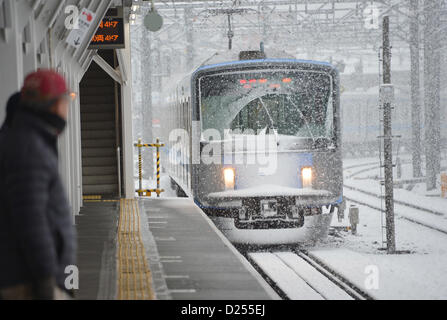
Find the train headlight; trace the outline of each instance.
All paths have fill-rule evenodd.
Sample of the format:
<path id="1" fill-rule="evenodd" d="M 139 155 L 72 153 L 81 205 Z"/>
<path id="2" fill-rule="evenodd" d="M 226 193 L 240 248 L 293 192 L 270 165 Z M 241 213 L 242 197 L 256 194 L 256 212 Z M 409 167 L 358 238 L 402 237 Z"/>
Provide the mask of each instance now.
<path id="1" fill-rule="evenodd" d="M 313 171 L 311 167 L 303 167 L 301 171 L 302 187 L 305 188 L 311 188 L 312 186 Z"/>
<path id="2" fill-rule="evenodd" d="M 225 187 L 226 190 L 234 190 L 235 184 L 235 170 L 232 168 L 225 168 L 223 172 L 224 175 Z"/>

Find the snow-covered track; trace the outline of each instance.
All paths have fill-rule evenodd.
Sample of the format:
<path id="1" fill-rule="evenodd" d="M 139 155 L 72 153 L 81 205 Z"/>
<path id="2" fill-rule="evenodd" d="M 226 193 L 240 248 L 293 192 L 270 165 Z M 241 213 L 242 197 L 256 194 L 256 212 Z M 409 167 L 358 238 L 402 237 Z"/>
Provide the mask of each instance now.
<path id="1" fill-rule="evenodd" d="M 350 179 L 360 174 L 365 173 L 371 171 L 377 170 L 380 166 L 375 163 L 376 164 L 371 163 L 369 164 L 365 164 L 346 167 L 342 170 L 345 172 L 348 171 L 349 173 L 345 175 L 345 179 Z M 357 169 L 356 171 L 352 171 L 353 169 Z"/>
<path id="2" fill-rule="evenodd" d="M 319 259 L 310 253 L 306 251 L 295 251 L 296 254 L 302 258 L 330 280 L 349 295 L 356 300 L 373 300 L 373 297 L 369 295 L 350 281 L 345 277 L 331 268 L 323 261 Z"/>
<path id="3" fill-rule="evenodd" d="M 347 170 L 358 168 L 364 167 L 375 166 L 377 167 L 377 161 L 373 161 L 375 162 L 368 162 L 357 164 L 356 164 L 345 166 L 343 168 L 344 171 Z"/>
<path id="4" fill-rule="evenodd" d="M 394 198 L 395 207 L 395 211 L 398 216 L 403 219 L 441 233 L 447 234 L 447 221 L 443 212 L 438 211 L 395 199 Z M 375 193 L 350 185 L 345 180 L 344 187 L 344 196 L 346 200 L 359 205 L 362 205 L 381 212 L 383 211 L 381 204 L 383 197 Z M 370 167 L 371 163 L 366 163 L 343 168 L 345 171 L 354 168 L 363 168 L 355 172 L 351 172 L 345 178 L 349 179 L 367 171 L 379 168 L 379 166 L 374 167 Z"/>
<path id="5" fill-rule="evenodd" d="M 380 168 L 380 164 L 378 160 L 374 162 L 360 163 L 360 164 L 344 166 L 343 168 L 344 174 L 345 172 L 344 178 L 346 179 L 350 179 L 355 177 L 360 174 L 376 170 Z M 409 162 L 411 161 L 405 159 L 400 163 L 405 164 L 411 163 Z M 355 171 L 353 169 L 359 169 Z"/>
<path id="6" fill-rule="evenodd" d="M 418 210 L 438 216 L 445 216 L 445 213 L 438 211 L 426 208 L 395 199 L 394 198 L 394 203 Z M 370 192 L 348 185 L 345 184 L 344 187 L 354 191 L 360 192 L 361 193 L 381 200 L 385 198 L 384 196 L 379 196 L 376 194 L 372 192 Z"/>
<path id="7" fill-rule="evenodd" d="M 447 229 L 442 226 L 438 226 L 434 223 L 436 222 L 427 223 L 424 219 L 425 218 L 415 217 L 409 216 L 401 214 L 398 211 L 397 215 L 401 218 L 408 221 L 422 226 L 430 229 L 447 235 Z M 379 206 L 372 203 L 372 201 L 365 201 L 365 197 L 362 197 L 362 201 L 355 197 L 346 196 L 346 193 L 345 196 L 344 196 L 346 200 L 359 205 L 365 206 L 372 209 L 382 212 L 384 209 Z M 381 199 L 378 197 L 374 196 L 370 196 L 368 197 L 373 197 L 377 199 Z M 428 212 L 429 214 L 429 211 L 425 211 Z"/>
<path id="8" fill-rule="evenodd" d="M 369 300 L 374 299 L 347 279 L 333 270 L 326 264 L 305 251 L 291 249 L 290 251 L 275 251 L 249 252 L 245 254 L 247 258 L 273 288 L 283 299 L 298 300 Z"/>

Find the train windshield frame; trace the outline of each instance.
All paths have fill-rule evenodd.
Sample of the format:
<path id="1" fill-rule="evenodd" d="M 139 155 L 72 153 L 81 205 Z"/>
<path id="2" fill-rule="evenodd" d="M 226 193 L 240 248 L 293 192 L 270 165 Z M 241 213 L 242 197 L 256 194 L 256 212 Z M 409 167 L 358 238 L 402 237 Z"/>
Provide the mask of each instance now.
<path id="1" fill-rule="evenodd" d="M 273 132 L 278 135 L 289 136 L 299 139 L 318 141 L 322 140 L 335 142 L 335 114 L 334 79 L 330 73 L 322 71 L 294 69 L 266 68 L 268 69 L 236 71 L 204 75 L 198 79 L 200 119 L 202 132 L 209 129 L 217 130 L 223 138 L 225 131 L 235 132 L 259 134 Z"/>

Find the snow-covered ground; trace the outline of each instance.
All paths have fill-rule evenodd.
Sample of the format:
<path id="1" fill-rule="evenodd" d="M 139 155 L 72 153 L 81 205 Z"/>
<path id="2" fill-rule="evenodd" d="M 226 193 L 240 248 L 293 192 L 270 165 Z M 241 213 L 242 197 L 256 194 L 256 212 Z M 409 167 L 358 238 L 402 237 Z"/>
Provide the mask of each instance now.
<path id="1" fill-rule="evenodd" d="M 447 235 L 398 217 L 395 221 L 396 227 L 396 239 L 397 249 L 402 253 L 394 255 L 388 255 L 384 249 L 381 215 L 379 211 L 363 206 L 358 206 L 360 210 L 360 222 L 356 235 L 343 228 L 337 228 L 324 242 L 309 250 L 309 255 L 317 258 L 322 261 L 333 270 L 375 299 L 447 299 L 447 277 L 445 273 L 447 264 Z M 250 257 L 277 286 L 291 299 L 305 300 L 326 299 L 353 299 L 292 252 L 282 252 L 260 252 L 251 253 Z M 350 226 L 348 216 L 340 223 L 335 215 L 332 223 L 334 227 Z M 348 202 L 348 207 L 352 204 Z"/>
<path id="2" fill-rule="evenodd" d="M 344 162 L 345 176 L 354 176 L 345 180 L 346 185 L 359 190 L 369 192 L 371 195 L 345 187 L 346 196 L 367 204 L 369 206 L 358 205 L 360 212 L 360 220 L 357 236 L 342 228 L 336 228 L 327 240 L 310 249 L 309 254 L 323 261 L 334 270 L 376 299 L 447 299 L 447 234 L 426 227 L 431 226 L 447 232 L 447 199 L 426 196 L 416 190 L 395 189 L 395 197 L 399 201 L 435 211 L 440 214 L 429 213 L 400 204 L 395 204 L 396 216 L 396 237 L 397 249 L 406 253 L 389 256 L 383 249 L 384 232 L 381 212 L 370 207 L 382 208 L 381 200 L 372 195 L 380 195 L 379 169 L 374 167 L 379 164 L 376 158 L 366 159 L 351 159 Z M 350 298 L 316 272 L 292 253 L 267 253 L 257 253 L 251 257 L 263 266 L 264 271 L 272 278 L 276 279 L 278 283 L 292 299 L 343 299 Z M 175 197 L 175 191 L 171 189 L 169 176 L 162 176 L 161 187 L 167 191 L 161 197 Z M 332 225 L 337 227 L 349 225 L 348 209 L 341 224 L 335 215 Z M 404 163 L 402 179 L 410 178 L 411 173 L 410 166 Z M 155 181 L 144 180 L 143 188 L 155 188 Z M 428 226 L 420 225 L 407 219 L 422 223 Z M 347 209 L 353 203 L 347 202 Z M 373 169 L 365 171 L 368 167 Z"/>
<path id="3" fill-rule="evenodd" d="M 254 252 L 249 254 L 250 257 L 277 286 L 286 294 L 289 299 L 296 300 L 321 300 L 325 299 L 332 300 L 353 300 L 350 296 L 318 271 L 298 256 L 292 252 Z"/>
<path id="4" fill-rule="evenodd" d="M 376 158 L 368 158 L 366 159 L 350 159 L 344 161 L 345 173 L 345 185 L 353 188 L 372 193 L 379 196 L 384 193 L 380 184 L 381 177 L 379 160 Z M 427 192 L 425 186 L 425 181 L 420 182 L 403 183 L 401 188 L 394 188 L 395 200 L 415 206 L 421 207 L 427 210 L 447 215 L 447 210 L 445 207 L 447 203 L 447 199 L 441 199 L 440 182 L 439 180 L 435 191 Z M 394 175 L 395 182 L 412 180 L 412 168 L 409 157 L 402 157 L 402 173 L 401 178 L 397 178 L 395 168 Z M 442 167 L 446 167 L 447 163 L 444 159 L 442 162 Z M 360 167 L 364 163 L 365 167 Z M 364 171 L 365 168 L 371 170 Z M 355 167 L 357 164 L 359 167 Z"/>
<path id="5" fill-rule="evenodd" d="M 447 299 L 447 234 L 429 228 L 407 220 L 409 218 L 447 232 L 447 200 L 439 197 L 426 196 L 416 190 L 395 189 L 395 199 L 402 202 L 437 212 L 436 214 L 398 204 L 395 205 L 396 214 L 395 225 L 397 250 L 409 252 L 403 254 L 389 255 L 385 251 L 381 250 L 384 246 L 382 242 L 385 238 L 382 220 L 382 215 L 379 211 L 366 206 L 358 205 L 360 212 L 360 222 L 357 235 L 353 235 L 348 231 L 340 229 L 325 242 L 310 251 L 311 253 L 328 264 L 335 270 L 377 299 Z M 344 188 L 346 196 L 377 208 L 383 207 L 381 199 L 350 189 L 353 188 L 373 194 L 381 195 L 380 182 L 376 178 L 380 173 L 378 167 L 372 170 L 363 172 L 355 176 L 345 180 L 345 184 L 352 188 Z M 369 166 L 378 159 L 351 159 L 344 162 L 345 176 L 350 175 Z M 411 165 L 404 164 L 402 168 L 402 179 L 411 179 Z M 348 211 L 342 224 L 334 217 L 333 226 L 349 225 Z M 347 209 L 353 203 L 347 202 Z M 366 165 L 361 167 L 356 165 Z"/>
<path id="6" fill-rule="evenodd" d="M 403 183 L 401 186 L 394 189 L 395 209 L 396 214 L 412 220 L 447 232 L 447 199 L 440 197 L 440 186 L 438 185 L 438 195 L 434 196 L 432 191 L 429 197 L 420 191 L 423 187 L 425 191 L 425 182 L 419 182 Z M 384 178 L 381 178 L 380 165 L 377 158 L 374 166 L 374 159 L 351 159 L 345 161 L 344 165 L 345 169 L 344 173 L 345 177 L 345 196 L 349 198 L 379 209 L 384 207 L 383 201 L 378 200 L 377 197 L 383 197 L 384 193 L 384 189 L 380 182 Z M 399 180 L 396 176 L 394 181 L 405 181 L 412 180 L 412 168 L 408 157 L 403 157 L 402 175 Z M 445 160 L 442 164 L 445 166 Z M 363 166 L 359 165 L 366 164 Z"/>
<path id="7" fill-rule="evenodd" d="M 424 227 L 403 219 L 396 218 L 396 242 L 398 250 L 412 252 L 407 254 L 389 255 L 382 251 L 382 225 L 380 212 L 360 205 L 360 222 L 357 235 L 353 235 L 347 231 L 340 231 L 334 236 L 329 236 L 326 242 L 311 250 L 312 254 L 324 261 L 335 270 L 377 299 L 447 299 L 447 277 L 446 273 L 447 259 L 447 235 Z M 333 225 L 340 225 L 335 216 Z M 343 225 L 349 225 L 347 215 Z"/>
<path id="8" fill-rule="evenodd" d="M 360 222 L 356 236 L 343 226 L 349 226 L 349 216 L 347 211 L 343 221 L 339 222 L 335 215 L 332 222 L 335 231 L 326 240 L 310 250 L 309 254 L 319 259 L 375 299 L 447 299 L 447 218 L 447 199 L 436 198 L 415 190 L 395 189 L 395 198 L 403 204 L 395 204 L 396 217 L 395 224 L 397 248 L 400 254 L 388 255 L 384 249 L 385 232 L 382 212 L 378 209 L 385 206 L 377 196 L 381 195 L 379 176 L 379 162 L 377 158 L 345 160 L 345 176 L 352 176 L 344 181 L 350 188 L 345 188 L 345 195 L 355 200 L 366 203 L 368 206 L 357 205 L 360 211 Z M 255 253 L 250 256 L 263 270 L 291 299 L 321 299 L 322 296 L 329 299 L 346 299 L 337 288 L 330 288 L 323 278 L 318 278 L 309 266 L 292 253 L 282 252 Z M 402 179 L 411 179 L 411 166 L 407 163 L 409 159 L 403 156 Z M 406 204 L 422 208 L 409 208 Z M 427 209 L 437 213 L 430 213 L 421 209 Z M 348 201 L 347 208 L 354 204 Z"/>

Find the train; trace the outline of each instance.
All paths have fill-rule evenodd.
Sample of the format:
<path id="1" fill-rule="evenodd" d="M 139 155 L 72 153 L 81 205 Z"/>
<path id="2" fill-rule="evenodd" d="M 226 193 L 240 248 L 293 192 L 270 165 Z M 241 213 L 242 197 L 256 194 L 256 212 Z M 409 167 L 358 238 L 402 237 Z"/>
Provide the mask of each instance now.
<path id="1" fill-rule="evenodd" d="M 235 57 L 215 56 L 181 78 L 161 95 L 159 114 L 160 128 L 153 133 L 167 144 L 162 155 L 162 162 L 178 194 L 192 198 L 231 242 L 238 244 L 268 245 L 297 244 L 313 244 L 327 236 L 333 214 L 342 215 L 344 210 L 341 140 L 340 81 L 338 69 L 329 63 L 279 57 L 269 58 L 264 51 L 242 51 Z"/>

